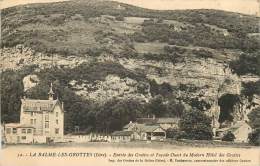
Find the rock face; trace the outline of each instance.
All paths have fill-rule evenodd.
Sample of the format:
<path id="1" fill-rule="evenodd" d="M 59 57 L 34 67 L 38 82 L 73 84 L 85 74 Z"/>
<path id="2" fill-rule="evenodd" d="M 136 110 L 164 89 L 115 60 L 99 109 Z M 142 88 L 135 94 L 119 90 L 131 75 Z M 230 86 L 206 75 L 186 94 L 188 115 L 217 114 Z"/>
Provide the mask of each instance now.
<path id="1" fill-rule="evenodd" d="M 149 61 L 125 60 L 120 60 L 120 63 L 126 68 L 136 71 L 144 71 L 149 79 L 154 79 L 159 84 L 166 82 L 173 86 L 179 86 L 183 84 L 187 86 L 187 89 L 179 92 L 177 96 L 181 98 L 189 98 L 187 99 L 197 98 L 202 99 L 211 105 L 211 108 L 207 112 L 208 115 L 213 118 L 212 124 L 217 128 L 219 125 L 218 119 L 220 114 L 220 108 L 217 102 L 219 97 L 225 94 L 235 94 L 239 95 L 241 90 L 241 79 L 237 75 L 232 73 L 231 70 L 225 62 L 219 62 L 213 59 L 195 59 L 186 57 L 184 62 L 174 64 L 167 62 Z M 240 114 L 241 118 L 244 115 Z"/>
<path id="2" fill-rule="evenodd" d="M 140 101 L 147 102 L 150 100 L 151 96 L 149 87 L 146 83 L 138 82 L 135 80 L 129 78 L 125 78 L 123 79 L 118 76 L 114 75 L 107 75 L 104 81 L 97 81 L 91 84 L 87 84 L 85 83 L 79 84 L 74 80 L 71 81 L 70 84 L 78 95 L 82 96 L 84 98 L 89 99 L 100 102 L 104 102 L 109 100 L 113 98 L 124 99 L 136 99 Z"/>
<path id="3" fill-rule="evenodd" d="M 40 81 L 37 75 L 29 75 L 23 78 L 24 93 L 25 92 L 30 89 L 36 86 L 39 82 Z"/>
<path id="4" fill-rule="evenodd" d="M 32 65 L 37 65 L 40 69 L 49 68 L 53 66 L 65 67 L 69 68 L 73 68 L 89 60 L 86 58 L 77 57 L 73 56 L 64 57 L 60 55 L 56 54 L 54 54 L 51 56 L 49 56 L 43 53 L 37 53 L 31 49 L 27 47 L 21 46 L 23 45 L 18 45 L 17 47 L 13 48 L 5 48 L 1 49 L 2 55 L 4 56 L 0 56 L 0 65 L 3 70 L 10 69 L 14 69 L 16 70 L 21 69 L 25 66 Z"/>
<path id="5" fill-rule="evenodd" d="M 199 90 L 192 94 L 193 95 L 197 96 L 201 94 L 206 98 L 215 98 L 225 93 L 240 94 L 241 86 L 241 81 L 239 77 L 231 72 L 226 63 L 222 62 L 218 62 L 213 59 L 195 59 L 187 57 L 184 62 L 173 64 L 169 62 L 159 61 L 139 60 L 127 59 L 121 59 L 120 62 L 125 68 L 132 70 L 145 72 L 145 73 L 149 79 L 154 79 L 157 83 L 161 84 L 165 82 L 169 83 L 173 86 L 177 86 L 181 84 L 185 84 L 191 86 L 197 87 Z"/>
<path id="6" fill-rule="evenodd" d="M 2 49 L 4 56 L 1 56 L 2 68 L 5 69 L 12 68 L 19 69 L 27 65 L 38 65 L 40 69 L 50 68 L 52 66 L 56 66 L 64 68 L 73 68 L 83 63 L 91 63 L 93 60 L 101 62 L 113 61 L 120 64 L 125 68 L 131 71 L 144 73 L 149 80 L 155 80 L 158 84 L 167 83 L 175 87 L 180 87 L 181 85 L 185 85 L 186 89 L 179 90 L 175 95 L 180 98 L 187 99 L 198 98 L 207 102 L 211 106 L 206 113 L 213 118 L 212 124 L 217 127 L 219 126 L 218 122 L 218 118 L 220 114 L 220 108 L 217 101 L 222 96 L 226 94 L 235 94 L 240 95 L 242 88 L 242 82 L 258 81 L 260 77 L 253 75 L 245 75 L 240 77 L 232 72 L 228 65 L 228 62 L 212 58 L 204 58 L 184 57 L 182 62 L 172 63 L 173 62 L 149 60 L 130 58 L 116 58 L 112 56 L 101 56 L 97 58 L 89 56 L 81 57 L 64 57 L 57 55 L 53 55 L 53 57 L 46 56 L 45 54 L 35 52 L 29 48 L 26 48 L 22 46 L 18 46 L 15 48 L 6 48 Z M 107 75 L 104 81 L 98 81 L 88 84 L 86 79 L 82 84 L 74 80 L 70 80 L 70 85 L 75 92 L 77 94 L 86 99 L 90 99 L 99 102 L 104 102 L 112 98 L 125 99 L 136 99 L 144 102 L 148 102 L 152 98 L 149 83 L 145 82 L 139 82 L 136 80 L 128 78 L 121 78 L 116 75 Z M 234 120 L 247 120 L 247 115 L 252 109 L 251 104 L 247 99 L 243 99 L 242 101 L 234 106 Z M 36 86 L 39 81 L 37 75 L 29 75 L 23 78 L 24 91 Z"/>

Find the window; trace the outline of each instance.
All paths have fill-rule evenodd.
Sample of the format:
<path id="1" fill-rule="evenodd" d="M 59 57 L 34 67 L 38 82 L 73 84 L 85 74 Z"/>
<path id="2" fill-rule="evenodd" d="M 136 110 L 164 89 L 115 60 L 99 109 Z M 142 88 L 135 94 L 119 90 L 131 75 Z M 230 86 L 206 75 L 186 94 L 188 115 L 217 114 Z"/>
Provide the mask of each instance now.
<path id="1" fill-rule="evenodd" d="M 22 133 L 25 134 L 26 134 L 26 129 L 22 129 Z"/>
<path id="2" fill-rule="evenodd" d="M 27 133 L 30 134 L 32 133 L 32 129 L 27 129 Z"/>
<path id="3" fill-rule="evenodd" d="M 26 136 L 22 136 L 21 139 L 25 140 L 26 138 Z"/>
<path id="4" fill-rule="evenodd" d="M 11 132 L 11 128 L 7 128 L 6 131 L 7 134 L 10 134 Z"/>
<path id="5" fill-rule="evenodd" d="M 59 128 L 55 128 L 55 134 L 59 134 Z"/>
<path id="6" fill-rule="evenodd" d="M 49 121 L 49 115 L 47 115 L 49 114 L 45 115 L 45 121 Z"/>
<path id="7" fill-rule="evenodd" d="M 34 124 L 36 124 L 36 119 L 34 119 Z"/>
<path id="8" fill-rule="evenodd" d="M 58 124 L 58 119 L 56 119 L 56 124 Z"/>
<path id="9" fill-rule="evenodd" d="M 16 134 L 17 133 L 17 129 L 15 128 L 13 128 L 13 134 Z"/>
<path id="10" fill-rule="evenodd" d="M 31 116 L 33 116 L 33 112 L 31 112 Z"/>
<path id="11" fill-rule="evenodd" d="M 45 128 L 49 128 L 49 122 L 45 122 Z"/>
<path id="12" fill-rule="evenodd" d="M 33 124 L 33 119 L 30 119 L 30 124 Z"/>
<path id="13" fill-rule="evenodd" d="M 36 133 L 36 129 L 33 129 L 33 133 Z"/>
<path id="14" fill-rule="evenodd" d="M 56 112 L 56 117 L 58 117 L 58 112 Z"/>

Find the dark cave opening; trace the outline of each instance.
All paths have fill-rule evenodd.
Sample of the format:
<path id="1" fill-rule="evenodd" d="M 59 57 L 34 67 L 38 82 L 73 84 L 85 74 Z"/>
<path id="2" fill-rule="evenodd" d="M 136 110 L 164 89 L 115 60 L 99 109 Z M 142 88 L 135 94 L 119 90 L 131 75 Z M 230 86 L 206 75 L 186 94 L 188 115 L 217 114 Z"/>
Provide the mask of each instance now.
<path id="1" fill-rule="evenodd" d="M 233 116 L 234 108 L 235 104 L 239 102 L 240 100 L 239 95 L 233 94 L 225 94 L 221 96 L 218 100 L 218 104 L 220 107 L 220 108 L 219 123 L 228 122 L 232 122 L 234 118 Z"/>

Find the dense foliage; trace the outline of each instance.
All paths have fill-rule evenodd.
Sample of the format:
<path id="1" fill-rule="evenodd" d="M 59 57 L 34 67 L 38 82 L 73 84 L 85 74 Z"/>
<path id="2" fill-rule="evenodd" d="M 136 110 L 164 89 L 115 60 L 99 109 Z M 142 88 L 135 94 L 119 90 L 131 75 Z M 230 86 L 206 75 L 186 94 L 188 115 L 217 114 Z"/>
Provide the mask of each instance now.
<path id="1" fill-rule="evenodd" d="M 235 135 L 230 131 L 229 131 L 222 137 L 222 141 L 229 141 L 233 142 L 235 138 Z"/>
<path id="2" fill-rule="evenodd" d="M 22 80 L 24 76 L 28 75 L 32 71 L 34 67 L 29 67 L 19 71 L 8 70 L 4 72 L 1 73 L 1 122 L 15 122 L 19 121 L 20 113 L 20 107 L 21 103 L 20 99 L 24 96 Z"/>
<path id="3" fill-rule="evenodd" d="M 248 137 L 249 141 L 250 144 L 258 146 L 260 145 L 260 107 L 257 107 L 257 108 L 251 111 L 248 116 L 249 120 L 249 123 L 253 130 L 254 131 L 250 133 Z"/>
<path id="4" fill-rule="evenodd" d="M 256 81 L 258 82 L 249 82 L 241 84 L 243 85 L 243 87 L 242 91 L 241 91 L 244 96 L 248 97 L 250 101 L 252 100 L 254 95 L 257 94 L 255 95 L 260 95 L 260 81 Z"/>
<path id="5" fill-rule="evenodd" d="M 260 107 L 256 107 L 258 108 L 252 110 L 249 114 L 248 117 L 250 121 L 249 122 L 250 125 L 253 129 L 260 128 Z"/>
<path id="6" fill-rule="evenodd" d="M 248 139 L 249 137 L 249 143 L 256 146 L 260 146 L 260 128 L 258 128 L 255 130 L 251 133 L 250 132 Z"/>
<path id="7" fill-rule="evenodd" d="M 182 138 L 198 140 L 208 140 L 212 139 L 213 135 L 211 127 L 211 118 L 210 118 L 202 112 L 200 111 L 187 111 L 182 117 L 179 123 L 180 127 L 180 131 L 183 131 L 184 133 L 182 136 Z"/>
<path id="8" fill-rule="evenodd" d="M 236 73 L 240 75 L 247 74 L 253 74 L 260 75 L 260 52 L 258 51 L 256 51 L 252 53 L 245 53 L 241 54 L 238 60 L 234 61 L 231 62 L 230 66 Z"/>

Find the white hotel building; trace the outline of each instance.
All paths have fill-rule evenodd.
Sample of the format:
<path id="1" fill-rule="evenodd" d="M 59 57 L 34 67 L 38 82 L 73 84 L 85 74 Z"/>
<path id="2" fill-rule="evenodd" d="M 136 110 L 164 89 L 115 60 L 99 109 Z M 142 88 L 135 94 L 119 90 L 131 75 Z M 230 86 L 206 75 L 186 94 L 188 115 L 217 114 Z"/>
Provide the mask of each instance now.
<path id="1" fill-rule="evenodd" d="M 21 103 L 20 123 L 10 123 L 4 125 L 5 131 L 5 139 L 6 143 L 41 143 L 58 142 L 63 141 L 64 131 L 64 111 L 63 104 L 58 99 L 54 100 L 54 93 L 52 87 L 52 83 L 49 93 L 49 99 L 47 100 L 23 99 L 21 99 L 22 105 Z"/>

